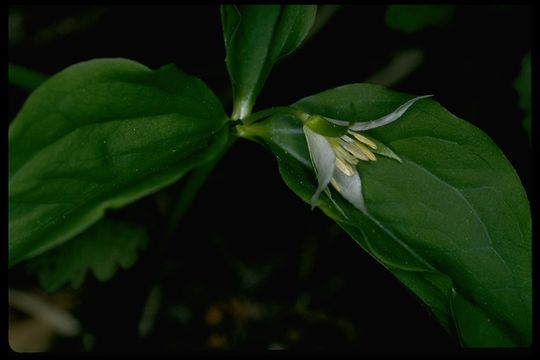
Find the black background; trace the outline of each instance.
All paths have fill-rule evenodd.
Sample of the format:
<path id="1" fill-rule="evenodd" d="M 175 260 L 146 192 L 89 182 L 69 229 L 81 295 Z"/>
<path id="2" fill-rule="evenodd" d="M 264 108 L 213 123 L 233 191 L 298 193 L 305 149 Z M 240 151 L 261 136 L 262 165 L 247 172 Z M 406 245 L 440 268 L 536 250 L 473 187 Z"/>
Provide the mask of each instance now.
<path id="1" fill-rule="evenodd" d="M 225 334 L 231 349 L 264 349 L 277 342 L 298 350 L 335 349 L 384 354 L 417 353 L 460 353 L 458 341 L 445 332 L 411 293 L 318 210 L 312 211 L 283 184 L 272 155 L 255 143 L 240 140 L 224 157 L 199 194 L 168 247 L 164 258 L 159 256 L 159 244 L 152 243 L 133 270 L 122 271 L 106 284 L 90 278 L 79 292 L 79 301 L 74 313 L 94 340 L 92 351 L 106 353 L 174 353 L 206 348 L 211 333 Z M 450 24 L 431 28 L 409 35 L 385 27 L 384 19 L 385 6 L 348 6 L 340 8 L 328 24 L 293 55 L 276 65 L 260 95 L 254 111 L 269 106 L 289 104 L 301 98 L 332 87 L 363 81 L 386 65 L 402 49 L 419 48 L 425 56 L 419 69 L 392 88 L 413 94 L 435 94 L 435 99 L 457 116 L 486 131 L 513 164 L 530 196 L 531 187 L 531 149 L 521 122 L 525 114 L 517 107 L 518 97 L 512 85 L 521 68 L 522 57 L 531 50 L 532 15 L 531 6 L 459 6 Z M 155 68 L 172 62 L 185 71 L 201 78 L 225 101 L 228 114 L 232 110 L 218 6 L 14 6 L 8 11 L 23 14 L 21 38 L 9 44 L 9 61 L 51 75 L 76 62 L 102 57 L 126 57 Z M 239 320 L 231 315 L 214 329 L 204 323 L 204 315 L 210 305 L 229 303 L 233 298 L 259 304 L 265 315 L 248 323 L 246 333 L 239 331 Z M 153 332 L 142 340 L 135 331 L 147 293 L 161 273 L 163 299 Z M 154 202 L 148 197 L 113 215 L 135 218 L 157 233 L 160 221 Z M 97 19 L 73 31 L 42 32 L 66 18 L 91 18 L 94 13 Z M 19 267 L 10 272 L 9 285 L 15 288 L 34 287 L 36 281 Z M 28 93 L 10 85 L 8 116 L 12 120 Z M 52 350 L 60 352 L 81 351 L 83 339 L 57 339 Z M 179 304 L 189 309 L 191 316 L 187 323 L 176 322 L 167 312 Z M 304 316 L 294 309 L 299 298 L 310 298 L 309 309 L 316 315 Z M 263 272 L 270 268 L 267 278 L 249 282 L 249 275 Z M 302 264 L 312 261 L 312 270 L 300 276 Z M 292 329 L 301 335 L 298 341 L 286 337 Z M 249 270 L 235 271 L 236 263 L 244 264 Z"/>

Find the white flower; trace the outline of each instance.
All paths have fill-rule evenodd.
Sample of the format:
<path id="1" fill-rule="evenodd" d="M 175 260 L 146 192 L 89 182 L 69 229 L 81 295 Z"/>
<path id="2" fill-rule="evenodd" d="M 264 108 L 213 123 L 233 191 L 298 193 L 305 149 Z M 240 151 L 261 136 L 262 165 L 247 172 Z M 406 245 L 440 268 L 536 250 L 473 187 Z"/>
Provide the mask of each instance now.
<path id="1" fill-rule="evenodd" d="M 420 99 L 432 96 L 427 95 L 414 98 L 408 101 L 389 114 L 373 121 L 363 122 L 352 122 L 328 118 L 317 115 L 306 117 L 303 128 L 308 146 L 310 157 L 318 179 L 318 187 L 311 200 L 312 209 L 317 205 L 321 192 L 325 191 L 330 196 L 328 186 L 330 182 L 336 190 L 347 200 L 360 210 L 366 211 L 362 193 L 361 179 L 356 166 L 360 160 L 365 161 L 375 161 L 378 154 L 395 159 L 401 162 L 401 160 L 392 150 L 376 140 L 367 136 L 359 131 L 371 129 L 386 125 L 396 120 L 404 114 L 408 108 Z"/>

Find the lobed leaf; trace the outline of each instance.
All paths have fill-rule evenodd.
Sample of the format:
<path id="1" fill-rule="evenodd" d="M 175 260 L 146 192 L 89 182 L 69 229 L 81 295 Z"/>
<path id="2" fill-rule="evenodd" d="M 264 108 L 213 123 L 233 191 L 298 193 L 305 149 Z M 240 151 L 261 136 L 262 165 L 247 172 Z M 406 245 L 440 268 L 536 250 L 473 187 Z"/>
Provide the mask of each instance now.
<path id="1" fill-rule="evenodd" d="M 145 229 L 135 224 L 117 221 L 105 218 L 99 221 L 83 233 L 53 249 L 29 260 L 27 266 L 29 272 L 37 274 L 40 284 L 46 291 L 53 292 L 70 283 L 72 287 L 77 288 L 81 286 L 87 275 L 88 271 L 92 271 L 95 277 L 101 281 L 106 281 L 113 277 L 118 267 L 126 269 L 134 265 L 137 259 L 139 250 L 145 248 L 148 243 L 148 236 Z"/>

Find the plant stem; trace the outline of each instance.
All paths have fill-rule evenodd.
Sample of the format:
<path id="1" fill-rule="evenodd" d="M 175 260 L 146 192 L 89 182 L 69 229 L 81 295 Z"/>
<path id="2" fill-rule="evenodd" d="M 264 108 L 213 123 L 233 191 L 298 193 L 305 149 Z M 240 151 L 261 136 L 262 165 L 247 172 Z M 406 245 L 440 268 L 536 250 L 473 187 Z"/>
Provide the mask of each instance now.
<path id="1" fill-rule="evenodd" d="M 241 101 L 236 101 L 233 106 L 233 111 L 231 116 L 231 120 L 242 120 L 250 115 L 253 104 L 249 99 L 245 99 Z"/>
<path id="2" fill-rule="evenodd" d="M 275 114 L 282 113 L 290 114 L 302 120 L 304 120 L 308 115 L 301 110 L 290 107 L 282 106 L 273 107 L 254 113 L 247 117 L 243 121 L 244 125 L 248 125 L 253 123 L 258 120 L 268 117 Z"/>
<path id="3" fill-rule="evenodd" d="M 8 82 L 11 84 L 28 91 L 31 92 L 36 88 L 48 78 L 48 76 L 39 72 L 17 65 L 12 64 L 8 64 Z"/>
<path id="4" fill-rule="evenodd" d="M 182 188 L 178 195 L 175 205 L 169 213 L 167 220 L 167 226 L 165 236 L 167 239 L 172 236 L 177 227 L 179 222 L 191 205 L 196 196 L 217 164 L 223 156 L 234 143 L 237 139 L 236 137 L 232 137 L 219 155 L 212 161 L 194 170 L 189 176 L 186 183 Z"/>
<path id="5" fill-rule="evenodd" d="M 238 138 L 237 136 L 231 134 L 231 138 L 218 156 L 210 162 L 192 171 L 186 183 L 179 192 L 174 206 L 168 214 L 166 228 L 158 248 L 156 255 L 156 263 L 163 264 L 164 260 L 166 256 L 170 241 L 180 222 L 196 197 L 198 193 L 217 164 Z M 166 272 L 166 267 L 162 266 L 157 269 L 156 277 L 151 285 L 150 289 L 143 306 L 142 314 L 138 323 L 139 336 L 143 337 L 149 334 L 152 330 L 161 302 L 161 291 L 160 284 Z"/>

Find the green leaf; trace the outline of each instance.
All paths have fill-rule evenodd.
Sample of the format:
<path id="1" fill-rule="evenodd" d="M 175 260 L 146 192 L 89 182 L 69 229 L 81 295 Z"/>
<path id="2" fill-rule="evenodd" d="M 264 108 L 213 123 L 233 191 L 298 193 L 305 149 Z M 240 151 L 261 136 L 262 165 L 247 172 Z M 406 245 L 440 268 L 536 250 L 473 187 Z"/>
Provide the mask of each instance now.
<path id="1" fill-rule="evenodd" d="M 309 31 L 314 21 L 317 7 L 312 5 L 223 5 L 221 9 L 222 21 L 226 52 L 226 62 L 232 84 L 234 99 L 233 119 L 242 119 L 250 113 L 255 101 L 275 62 L 294 51 L 301 43 Z"/>
<path id="2" fill-rule="evenodd" d="M 531 120 L 532 116 L 531 109 L 531 64 L 530 53 L 523 58 L 521 71 L 513 83 L 514 87 L 518 93 L 519 99 L 518 105 L 525 113 L 525 118 L 523 121 L 523 127 L 527 133 L 529 140 L 529 144 L 531 141 Z"/>
<path id="3" fill-rule="evenodd" d="M 169 65 L 154 71 L 138 63 L 124 59 L 99 59 L 73 65 L 52 77 L 32 93 L 9 128 L 9 266 L 43 252 L 82 232 L 102 216 L 106 208 L 118 208 L 174 182 L 192 169 L 212 160 L 226 145 L 228 134 L 226 115 L 218 99 L 203 82 Z"/>
<path id="4" fill-rule="evenodd" d="M 47 252 L 28 261 L 27 268 L 29 272 L 37 274 L 41 287 L 50 292 L 54 292 L 70 282 L 73 288 L 79 288 L 85 280 L 87 273 L 90 269 L 98 280 L 105 281 L 111 279 L 119 266 L 126 269 L 134 265 L 137 259 L 139 250 L 145 248 L 148 242 L 148 236 L 145 229 L 134 224 L 117 221 L 105 218 L 99 221 L 86 231 L 67 242 Z"/>
<path id="5" fill-rule="evenodd" d="M 8 79 L 9 83 L 31 92 L 45 81 L 47 80 L 47 76 L 39 72 L 18 65 L 12 64 L 8 64 Z"/>
<path id="6" fill-rule="evenodd" d="M 364 133 L 387 145 L 402 159 L 403 163 L 381 157 L 375 162 L 362 162 L 358 164 L 367 211 L 362 213 L 332 189 L 332 200 L 325 196 L 321 198 L 320 208 L 344 229 L 369 253 L 417 295 L 429 308 L 445 329 L 458 334 L 463 345 L 472 347 L 517 345 L 526 346 L 531 343 L 531 219 L 527 197 L 518 177 L 508 160 L 487 135 L 477 128 L 453 115 L 434 101 L 425 99 L 413 106 L 397 122 Z M 290 115 L 276 115 L 268 120 L 245 128 L 246 134 L 260 141 L 276 155 L 283 180 L 298 196 L 308 203 L 316 188 L 317 183 L 311 164 L 301 123 Z M 308 113 L 350 121 L 368 121 L 390 113 L 412 97 L 373 85 L 355 84 L 332 89 L 303 99 L 293 105 Z"/>
<path id="7" fill-rule="evenodd" d="M 388 27 L 395 30 L 399 30 L 408 33 L 413 33 L 426 28 L 433 26 L 446 24 L 451 20 L 456 7 L 453 5 L 391 5 L 387 7 L 385 15 L 385 20 Z"/>

